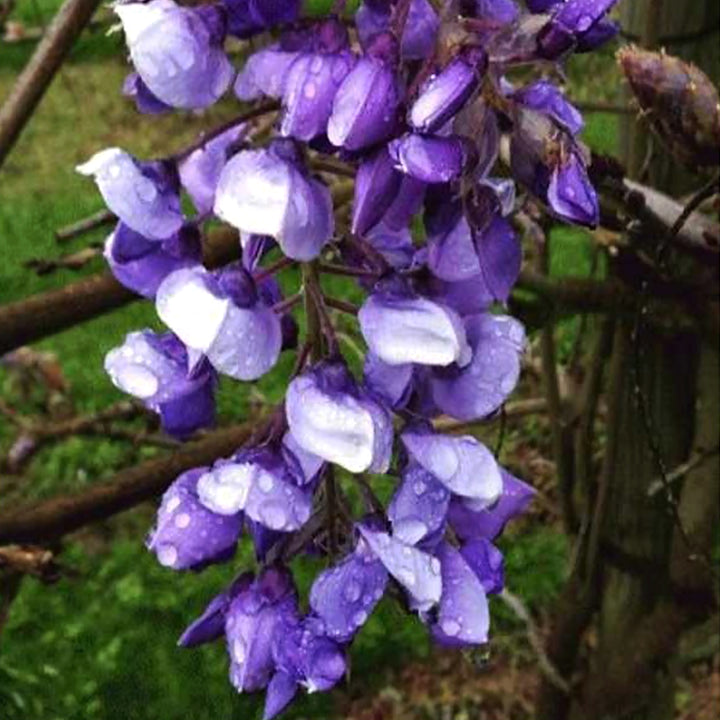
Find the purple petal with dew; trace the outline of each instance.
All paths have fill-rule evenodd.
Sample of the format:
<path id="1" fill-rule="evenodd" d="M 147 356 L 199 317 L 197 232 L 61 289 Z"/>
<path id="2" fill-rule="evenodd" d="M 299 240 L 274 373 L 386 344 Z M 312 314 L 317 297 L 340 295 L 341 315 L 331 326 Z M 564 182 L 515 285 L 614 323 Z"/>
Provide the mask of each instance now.
<path id="1" fill-rule="evenodd" d="M 286 255 L 294 259 L 309 260 L 317 256 L 334 231 L 334 220 L 329 189 L 319 181 L 307 176 L 291 161 L 268 149 L 241 152 L 232 158 L 223 169 L 216 192 L 215 211 L 219 217 L 245 233 L 271 236 L 277 240 Z"/>
<path id="2" fill-rule="evenodd" d="M 279 132 L 283 135 L 307 141 L 326 132 L 327 124 L 331 114 L 335 95 L 340 85 L 354 65 L 354 56 L 348 52 L 334 54 L 306 53 L 299 56 L 289 69 L 284 83 L 283 104 L 284 110 Z"/>
<path id="3" fill-rule="evenodd" d="M 383 257 L 391 266 L 397 269 L 407 268 L 411 265 L 415 251 L 410 231 L 407 227 L 397 230 L 390 228 L 383 221 L 369 231 L 366 239 Z"/>
<path id="4" fill-rule="evenodd" d="M 466 562 L 471 568 L 482 584 L 486 594 L 495 594 L 501 592 L 504 586 L 504 560 L 501 551 L 485 538 L 475 538 L 460 546 L 460 552 Z"/>
<path id="5" fill-rule="evenodd" d="M 428 237 L 428 267 L 435 276 L 445 281 L 454 282 L 470 279 L 480 274 L 481 270 L 480 263 L 470 227 L 464 215 L 456 216 L 448 219 L 446 226 L 434 228 L 435 232 Z"/>
<path id="6" fill-rule="evenodd" d="M 107 239 L 104 248 L 104 256 L 114 277 L 126 287 L 147 298 L 153 298 L 163 280 L 171 273 L 179 269 L 197 266 L 202 262 L 200 235 L 195 225 L 186 225 L 176 234 L 161 242 L 146 239 L 121 222 Z"/>
<path id="7" fill-rule="evenodd" d="M 479 261 L 480 271 L 485 288 L 484 293 L 495 301 L 506 302 L 519 275 L 522 262 L 522 248 L 520 240 L 509 221 L 502 217 L 496 215 L 489 225 L 483 232 L 475 234 L 475 247 Z"/>
<path id="8" fill-rule="evenodd" d="M 189 625 L 178 640 L 178 645 L 185 647 L 193 647 L 219 639 L 225 632 L 225 616 L 232 600 L 236 595 L 247 590 L 253 582 L 253 575 L 249 573 L 244 573 L 235 580 L 230 587 L 212 599 L 200 616 Z"/>
<path id="9" fill-rule="evenodd" d="M 137 110 L 143 114 L 161 114 L 171 111 L 173 108 L 155 97 L 136 72 L 131 72 L 125 79 L 123 86 L 123 95 L 134 100 Z"/>
<path id="10" fill-rule="evenodd" d="M 237 76 L 234 87 L 234 92 L 239 99 L 247 102 L 259 99 L 264 96 L 276 99 L 282 98 L 290 68 L 301 53 L 282 50 L 279 45 L 271 45 L 250 55 Z"/>
<path id="11" fill-rule="evenodd" d="M 499 467 L 492 453 L 482 443 L 470 436 L 451 436 L 433 432 L 407 430 L 401 434 L 402 442 L 412 458 L 447 488 L 456 495 L 473 499 L 489 505 L 496 501 L 502 492 L 502 479 Z"/>
<path id="12" fill-rule="evenodd" d="M 377 225 L 394 200 L 399 190 L 403 176 L 396 168 L 385 147 L 383 147 L 360 164 L 356 175 L 351 229 L 354 234 L 364 235 L 372 228 Z"/>
<path id="13" fill-rule="evenodd" d="M 246 127 L 241 124 L 230 128 L 208 141 L 181 160 L 178 164 L 178 170 L 181 183 L 190 196 L 199 214 L 203 215 L 211 213 L 213 209 L 216 188 L 223 168 L 226 163 L 229 149 L 243 138 L 246 132 Z"/>
<path id="14" fill-rule="evenodd" d="M 260 459 L 240 453 L 234 460 L 220 462 L 198 480 L 198 496 L 205 506 L 217 513 L 225 515 L 242 511 L 254 521 L 273 531 L 289 532 L 299 529 L 309 518 L 312 507 L 311 495 L 294 484 L 284 465 L 278 462 L 275 466 L 264 464 Z"/>
<path id="15" fill-rule="evenodd" d="M 368 351 L 365 357 L 364 370 L 364 384 L 371 391 L 383 399 L 391 408 L 398 409 L 404 407 L 407 403 L 411 394 L 414 369 L 412 364 L 392 365 L 385 362 L 372 352 Z"/>
<path id="16" fill-rule="evenodd" d="M 450 501 L 450 492 L 429 472 L 419 464 L 411 462 L 402 473 L 401 481 L 388 507 L 388 517 L 391 523 L 393 536 L 410 545 L 415 545 L 436 533 L 443 528 Z"/>
<path id="17" fill-rule="evenodd" d="M 97 153 L 86 162 L 75 169 L 81 174 L 93 176 L 100 192 L 109 209 L 124 223 L 139 234 L 150 239 L 164 239 L 178 233 L 184 222 L 180 207 L 179 195 L 167 173 L 163 174 L 160 163 L 141 163 L 120 148 L 109 148 Z"/>
<path id="18" fill-rule="evenodd" d="M 415 608 L 421 611 L 427 611 L 441 599 L 442 583 L 440 573 L 440 562 L 433 556 L 383 532 L 373 530 L 364 525 L 357 525 L 362 537 L 376 557 L 380 560 L 387 570 L 407 591 L 411 597 Z"/>
<path id="19" fill-rule="evenodd" d="M 460 420 L 470 420 L 487 416 L 499 408 L 517 384 L 520 372 L 520 361 L 525 344 L 525 335 L 523 327 L 518 321 L 508 316 L 492 315 L 484 313 L 466 318 L 466 328 L 469 342 L 473 350 L 473 358 L 467 367 L 458 370 L 450 369 L 446 372 L 436 370 L 431 380 L 433 400 L 442 411 Z"/>
<path id="20" fill-rule="evenodd" d="M 297 600 L 289 578 L 284 571 L 271 568 L 265 571 L 252 586 L 234 598 L 227 611 L 225 628 L 228 651 L 231 659 L 230 678 L 233 685 L 241 692 L 252 692 L 266 687 L 275 671 L 273 648 L 276 632 L 287 622 L 297 616 Z"/>
<path id="21" fill-rule="evenodd" d="M 372 352 L 385 362 L 392 365 L 400 365 L 410 363 L 445 366 L 455 362 L 462 366 L 470 360 L 470 349 L 466 341 L 462 320 L 455 312 L 423 297 L 396 297 L 383 293 L 371 294 L 361 308 L 358 315 L 361 331 Z"/>
<path id="22" fill-rule="evenodd" d="M 382 219 L 382 225 L 393 231 L 406 231 L 413 218 L 421 209 L 426 192 L 427 184 L 409 175 L 403 175 L 399 188 Z"/>
<path id="23" fill-rule="evenodd" d="M 316 480 L 324 466 L 325 462 L 324 459 L 304 449 L 296 440 L 291 431 L 287 431 L 283 437 L 282 443 L 285 452 L 290 452 L 295 460 L 299 465 L 302 476 L 298 484 L 302 486 L 310 484 Z"/>
<path id="24" fill-rule="evenodd" d="M 442 137 L 427 136 L 411 133 L 391 141 L 388 146 L 388 151 L 399 168 L 405 173 L 425 183 L 431 184 L 448 182 L 461 176 L 467 166 L 469 147 L 467 141 L 457 136 Z"/>
<path id="25" fill-rule="evenodd" d="M 298 684 L 294 678 L 290 675 L 281 671 L 277 671 L 272 677 L 267 687 L 266 698 L 263 713 L 263 720 L 271 720 L 284 711 L 296 696 L 298 689 Z"/>
<path id="26" fill-rule="evenodd" d="M 203 108 L 213 104 L 222 96 L 232 82 L 234 70 L 222 47 L 222 37 L 218 37 L 217 29 L 222 23 L 220 10 L 209 6 L 205 9 L 180 7 L 170 0 L 152 0 L 147 3 L 133 2 L 114 6 L 114 10 L 122 22 L 131 58 L 138 74 L 150 91 L 161 101 L 173 107 L 189 109 Z"/>
<path id="27" fill-rule="evenodd" d="M 475 91 L 487 65 L 487 57 L 482 51 L 478 50 L 457 56 L 439 73 L 426 82 L 410 110 L 409 121 L 412 127 L 419 132 L 428 133 L 436 132 L 462 108 Z"/>
<path id="28" fill-rule="evenodd" d="M 471 644 L 481 644 L 487 642 L 489 627 L 489 609 L 485 591 L 480 580 L 458 550 L 446 542 L 441 544 L 437 551 L 441 566 L 443 591 L 439 606 L 437 621 L 432 627 L 433 638 L 441 644 L 448 646 L 461 646 Z"/>
<path id="29" fill-rule="evenodd" d="M 397 113 L 401 97 L 399 82 L 393 69 L 389 64 L 378 58 L 366 56 L 360 59 L 341 84 L 335 96 L 327 130 L 328 138 L 333 145 L 351 150 L 359 150 L 376 144 L 390 136 L 397 124 Z"/>
<path id="30" fill-rule="evenodd" d="M 317 576 L 310 591 L 310 606 L 314 612 L 324 623 L 327 634 L 339 642 L 348 642 L 365 623 L 384 593 L 388 578 L 387 572 L 380 561 L 352 553 L 335 566 L 324 571 Z"/>
<path id="31" fill-rule="evenodd" d="M 202 476 L 205 468 L 196 468 L 180 475 L 165 493 L 158 513 L 156 525 L 148 538 L 147 545 L 155 554 L 162 565 L 177 570 L 199 569 L 209 564 L 229 560 L 235 552 L 238 540 L 242 530 L 243 519 L 241 514 L 222 516 L 212 512 L 200 503 L 196 491 L 198 479 Z"/>
<path id="32" fill-rule="evenodd" d="M 582 130 L 584 123 L 580 112 L 565 97 L 561 90 L 554 84 L 546 80 L 538 80 L 520 89 L 513 93 L 513 99 L 532 109 L 548 114 L 560 125 L 573 135 L 577 134 Z"/>
<path id="33" fill-rule="evenodd" d="M 450 523 L 457 534 L 461 539 L 469 539 L 480 537 L 492 540 L 500 534 L 509 521 L 523 512 L 535 493 L 534 489 L 504 470 L 502 471 L 503 487 L 502 493 L 497 503 L 490 507 L 478 508 L 473 508 L 472 503 L 462 499 L 453 500 L 450 507 L 449 516 Z"/>
<path id="34" fill-rule="evenodd" d="M 547 200 L 550 207 L 558 216 L 571 222 L 590 227 L 596 227 L 599 221 L 599 204 L 597 195 L 588 175 L 583 162 L 577 153 L 572 152 L 567 160 L 558 164 L 552 172 L 547 193 Z"/>
<path id="35" fill-rule="evenodd" d="M 371 399 L 360 399 L 347 392 L 324 389 L 316 373 L 307 373 L 296 378 L 290 383 L 286 396 L 286 411 L 289 428 L 298 444 L 304 449 L 330 462 L 337 463 L 351 472 L 363 472 L 370 469 L 376 472 L 384 472 L 389 464 L 389 448 L 392 443 L 392 426 L 387 412 Z"/>

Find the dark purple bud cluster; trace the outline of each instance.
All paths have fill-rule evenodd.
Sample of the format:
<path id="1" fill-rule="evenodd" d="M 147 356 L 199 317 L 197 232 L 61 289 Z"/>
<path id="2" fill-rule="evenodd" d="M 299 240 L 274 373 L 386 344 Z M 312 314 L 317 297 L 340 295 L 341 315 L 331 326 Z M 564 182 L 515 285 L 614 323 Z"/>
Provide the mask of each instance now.
<path id="1" fill-rule="evenodd" d="M 652 52 L 629 46 L 618 52 L 618 62 L 630 85 L 643 116 L 661 140 L 679 160 L 694 168 L 720 165 L 720 100 L 717 89 L 706 75 L 698 67 L 662 52 Z"/>
<path id="2" fill-rule="evenodd" d="M 109 267 L 121 283 L 153 301 L 169 333 L 135 332 L 106 356 L 106 368 L 114 384 L 160 414 L 164 430 L 182 439 L 215 422 L 214 393 L 219 374 L 250 383 L 272 370 L 283 350 L 297 353 L 284 401 L 247 447 L 180 476 L 165 493 L 148 545 L 165 567 L 189 571 L 231 559 L 244 532 L 253 540 L 258 568 L 241 574 L 181 636 L 182 646 L 226 638 L 232 683 L 240 692 L 267 689 L 265 718 L 277 716 L 299 691 L 329 690 L 347 673 L 346 649 L 392 583 L 410 611 L 418 613 L 436 642 L 453 647 L 487 643 L 490 622 L 487 596 L 503 589 L 503 560 L 493 541 L 530 500 L 533 490 L 499 466 L 492 452 L 474 437 L 437 431 L 439 415 L 464 423 L 490 417 L 500 410 L 518 381 L 526 334 L 520 322 L 502 312 L 520 271 L 523 250 L 511 220 L 516 204 L 516 181 L 560 219 L 589 227 L 598 223 L 598 201 L 587 172 L 588 154 L 578 138 L 583 119 L 553 80 L 552 66 L 610 39 L 617 28 L 605 17 L 614 0 L 527 1 L 527 9 L 510 0 L 462 0 L 441 11 L 427 0 L 364 0 L 348 24 L 336 16 L 303 19 L 301 3 L 293 0 L 229 0 L 188 8 L 169 0 L 116 4 L 134 67 L 123 88 L 143 113 L 206 108 L 231 90 L 242 102 L 261 102 L 249 115 L 279 111 L 272 139 L 261 144 L 246 114 L 173 158 L 142 162 L 116 147 L 102 151 L 77 169 L 93 178 L 119 223 L 105 245 Z M 201 265 L 202 226 L 218 219 L 239 230 L 241 259 L 213 272 Z M 356 315 L 363 371 L 353 375 L 339 349 L 332 308 Z M 311 589 L 304 613 L 288 563 L 303 552 L 330 559 Z M 326 271 L 354 277 L 365 296 L 360 307 L 324 295 L 320 277 Z M 265 38 L 236 74 L 224 49 L 227 36 Z M 273 273 L 301 262 L 303 285 L 285 299 Z M 397 480 L 387 508 L 373 495 L 371 474 L 389 474 Z M 356 474 L 367 507 L 353 518 L 346 479 Z M 306 332 L 299 345 L 293 307 L 304 300 Z M 515 66 L 538 68 L 532 79 L 516 83 Z M 350 220 L 335 206 L 352 197 Z M 196 213 L 183 213 L 182 194 L 190 198 Z M 331 190 L 327 180 L 334 172 L 344 177 Z"/>

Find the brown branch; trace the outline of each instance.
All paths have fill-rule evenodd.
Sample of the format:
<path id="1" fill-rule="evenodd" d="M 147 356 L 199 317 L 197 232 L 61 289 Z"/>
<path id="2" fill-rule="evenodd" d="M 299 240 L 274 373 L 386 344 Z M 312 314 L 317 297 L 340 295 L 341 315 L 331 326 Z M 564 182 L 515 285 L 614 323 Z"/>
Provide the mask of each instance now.
<path id="1" fill-rule="evenodd" d="M 636 217 L 646 226 L 647 234 L 661 238 L 671 231 L 677 221 L 684 213 L 687 207 L 665 194 L 633 180 L 625 179 L 620 188 L 603 188 L 612 198 L 621 202 L 628 213 Z M 720 224 L 702 213 L 691 208 L 682 225 L 674 235 L 673 242 L 689 250 L 707 255 L 711 254 L 715 256 L 720 252 Z"/>
<path id="2" fill-rule="evenodd" d="M 544 398 L 531 398 L 529 399 L 516 401 L 505 404 L 505 415 L 506 419 L 512 419 L 526 416 L 532 414 L 547 412 L 547 400 Z M 490 421 L 496 419 L 499 415 L 494 416 L 477 420 L 465 421 L 458 421 L 444 415 L 433 421 L 433 426 L 436 430 L 444 432 L 461 432 L 472 429 L 473 427 L 486 424 Z"/>
<path id="3" fill-rule="evenodd" d="M 564 678 L 559 670 L 551 661 L 546 652 L 539 632 L 529 611 L 520 597 L 504 588 L 498 596 L 525 625 L 528 640 L 537 657 L 539 669 L 547 681 L 563 694 L 569 695 L 571 691 L 570 683 Z"/>
<path id="4" fill-rule="evenodd" d="M 10 543 L 43 542 L 57 538 L 92 523 L 104 520 L 154 497 L 165 490 L 179 474 L 188 469 L 209 464 L 218 458 L 232 453 L 248 439 L 254 426 L 248 423 L 215 431 L 199 440 L 187 444 L 170 453 L 121 471 L 108 481 L 97 483 L 80 493 L 57 497 L 29 506 L 5 511 L 0 517 L 0 543 Z"/>
<path id="5" fill-rule="evenodd" d="M 90 262 L 97 258 L 102 256 L 102 247 L 94 244 L 75 252 L 64 255 L 54 259 L 40 258 L 32 258 L 24 263 L 24 267 L 34 270 L 39 277 L 48 274 L 60 269 L 77 270 L 85 268 Z"/>
<path id="6" fill-rule="evenodd" d="M 18 347 L 54 334 L 116 309 L 141 298 L 119 284 L 110 273 L 105 272 L 71 283 L 60 289 L 38 294 L 0 307 L 0 356 Z M 204 246 L 205 264 L 209 267 L 218 267 L 239 256 L 239 245 L 236 232 L 227 228 L 220 228 L 210 233 Z"/>
<path id="7" fill-rule="evenodd" d="M 90 20 L 100 0 L 66 0 L 54 18 L 47 31 L 27 65 L 19 76 L 6 101 L 0 109 L 0 166 L 1 166 L 44 94 L 77 38 Z"/>
<path id="8" fill-rule="evenodd" d="M 31 546 L 8 545 L 0 548 L 0 573 L 9 572 L 33 576 L 46 583 L 51 583 L 59 579 L 60 569 L 52 552 L 46 548 Z"/>

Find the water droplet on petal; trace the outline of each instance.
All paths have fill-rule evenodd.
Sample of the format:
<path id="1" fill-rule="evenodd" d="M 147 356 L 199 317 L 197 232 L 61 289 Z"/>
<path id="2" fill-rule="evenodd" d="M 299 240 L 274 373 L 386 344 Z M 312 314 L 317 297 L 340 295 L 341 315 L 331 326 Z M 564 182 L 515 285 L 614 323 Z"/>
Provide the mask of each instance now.
<path id="1" fill-rule="evenodd" d="M 241 664 L 245 661 L 246 655 L 246 650 L 245 643 L 238 637 L 233 643 L 232 649 L 234 658 L 237 663 Z"/>
<path id="2" fill-rule="evenodd" d="M 172 567 L 176 564 L 178 557 L 178 552 L 174 545 L 168 544 L 164 544 L 159 548 L 157 553 L 158 561 L 163 565 L 167 567 Z"/>
<path id="3" fill-rule="evenodd" d="M 355 581 L 350 581 L 346 586 L 343 591 L 343 595 L 348 602 L 353 603 L 357 602 L 361 595 L 362 589 L 359 583 Z"/>
<path id="4" fill-rule="evenodd" d="M 190 524 L 191 520 L 191 516 L 187 513 L 181 513 L 176 516 L 174 521 L 177 528 L 182 529 L 187 528 Z"/>
<path id="5" fill-rule="evenodd" d="M 456 621 L 452 619 L 442 620 L 441 627 L 442 631 L 447 635 L 451 637 L 455 636 L 459 633 L 461 628 L 460 624 Z"/>

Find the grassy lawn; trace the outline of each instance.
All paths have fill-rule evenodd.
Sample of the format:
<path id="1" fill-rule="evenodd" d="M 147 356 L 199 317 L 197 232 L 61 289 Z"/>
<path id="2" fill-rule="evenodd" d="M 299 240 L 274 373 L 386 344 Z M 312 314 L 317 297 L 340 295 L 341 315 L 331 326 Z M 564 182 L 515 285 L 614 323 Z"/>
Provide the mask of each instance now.
<path id="1" fill-rule="evenodd" d="M 192 652 L 177 649 L 174 641 L 187 623 L 232 576 L 228 566 L 180 577 L 160 568 L 140 541 L 153 516 L 150 506 L 79 534 L 67 543 L 61 560 L 72 571 L 53 589 L 26 580 L 0 642 L 0 720 L 252 720 L 259 707 L 254 699 L 239 699 L 226 681 L 226 651 L 219 645 Z M 231 98 L 205 113 L 142 118 L 119 92 L 127 68 L 120 38 L 97 32 L 85 35 L 58 76 L 0 174 L 0 304 L 61 285 L 102 268 L 100 259 L 78 272 L 62 270 L 40 278 L 23 266 L 30 258 L 54 256 L 103 237 L 102 233 L 59 248 L 53 236 L 54 230 L 102 208 L 93 183 L 73 172 L 75 166 L 103 147 L 116 144 L 143 158 L 166 154 L 186 145 L 202 129 L 218 123 L 237 109 Z M 140 302 L 39 343 L 38 347 L 56 354 L 70 388 L 69 394 L 76 411 L 83 414 L 122 399 L 102 371 L 102 358 L 131 329 L 158 325 L 151 304 Z M 104 439 L 74 439 L 41 451 L 20 479 L 0 479 L 0 497 L 28 500 L 78 488 L 111 475 L 114 470 L 153 452 Z M 541 522 L 525 523 L 505 544 L 511 586 L 534 608 L 545 606 L 560 586 L 566 550 L 563 538 Z M 353 676 L 365 690 L 372 686 L 364 677 L 429 652 L 423 629 L 389 604 L 376 613 L 353 647 Z M 589 237 L 583 232 L 560 230 L 553 244 L 552 271 L 556 274 L 588 274 L 591 262 Z M 0 100 L 4 98 L 33 45 L 0 46 Z M 614 148 L 617 131 L 614 116 L 591 115 L 584 137 L 592 147 L 607 152 Z M 57 3 L 53 0 L 19 3 L 16 17 L 31 26 L 47 21 Z M 237 385 L 227 384 L 220 395 L 223 416 L 242 415 L 247 399 Z M 597 98 L 582 80 L 609 58 L 589 60 L 570 74 L 581 99 Z M 330 718 L 328 697 L 301 702 L 292 717 Z M 287 371 L 287 362 L 274 377 L 264 380 L 259 390 L 272 400 L 283 394 L 277 378 Z M 496 609 L 499 634 L 517 629 L 516 621 L 500 608 Z M 14 397 L 8 373 L 0 368 L 0 396 Z M 5 449 L 12 429 L 0 426 L 0 449 Z M 314 568 L 301 566 L 298 579 L 306 585 Z M 563 333 L 563 348 L 572 340 L 573 324 Z M 546 430 L 529 426 L 542 443 Z M 238 565 L 250 560 L 246 547 Z"/>

